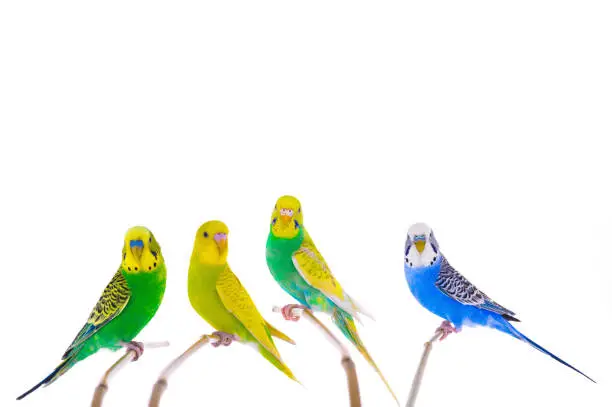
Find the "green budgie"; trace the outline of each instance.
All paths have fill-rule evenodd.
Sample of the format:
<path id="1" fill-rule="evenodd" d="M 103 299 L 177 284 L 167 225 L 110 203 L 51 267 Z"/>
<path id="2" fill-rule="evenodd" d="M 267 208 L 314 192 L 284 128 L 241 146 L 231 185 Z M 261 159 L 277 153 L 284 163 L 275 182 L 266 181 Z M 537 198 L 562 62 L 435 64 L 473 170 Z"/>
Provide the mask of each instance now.
<path id="1" fill-rule="evenodd" d="M 152 233 L 145 227 L 133 227 L 127 231 L 124 241 L 121 266 L 107 285 L 85 324 L 64 354 L 61 362 L 53 372 L 32 388 L 17 398 L 22 399 L 40 387 L 50 385 L 78 362 L 92 355 L 102 348 L 107 348 L 114 351 L 124 347 L 136 351 L 136 361 L 143 351 L 143 344 L 132 340 L 151 320 L 160 306 L 166 286 L 166 269 L 159 245 Z"/>
<path id="2" fill-rule="evenodd" d="M 360 338 L 353 320 L 360 314 L 368 315 L 344 290 L 332 274 L 324 259 L 315 246 L 304 226 L 302 208 L 300 202 L 292 196 L 284 196 L 278 199 L 272 214 L 266 249 L 267 264 L 274 278 L 285 291 L 300 303 L 300 305 L 288 305 L 282 308 L 283 317 L 288 320 L 298 320 L 292 313 L 295 308 L 306 308 L 330 314 L 334 323 L 376 371 L 397 403 L 397 398 Z"/>

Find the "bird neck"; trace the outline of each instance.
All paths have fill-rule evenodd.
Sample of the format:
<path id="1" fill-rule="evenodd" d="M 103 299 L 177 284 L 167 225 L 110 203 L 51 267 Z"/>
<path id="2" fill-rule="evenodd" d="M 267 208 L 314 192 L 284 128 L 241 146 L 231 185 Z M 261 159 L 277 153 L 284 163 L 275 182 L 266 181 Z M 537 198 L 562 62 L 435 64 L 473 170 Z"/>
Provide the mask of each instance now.
<path id="1" fill-rule="evenodd" d="M 270 231 L 268 238 L 267 247 L 273 247 L 277 250 L 284 251 L 289 251 L 293 252 L 297 250 L 300 246 L 304 238 L 305 229 L 301 226 L 297 235 L 291 238 L 277 237 Z"/>
<path id="2" fill-rule="evenodd" d="M 142 291 L 151 292 L 165 289 L 166 275 L 166 269 L 164 263 L 151 272 L 128 273 L 122 270 L 122 272 L 132 293 Z"/>
<path id="3" fill-rule="evenodd" d="M 215 284 L 219 276 L 226 268 L 228 264 L 216 264 L 196 263 L 192 263 L 192 265 L 189 269 L 189 277 L 190 279 L 199 281 L 201 283 L 208 284 L 206 283 Z"/>

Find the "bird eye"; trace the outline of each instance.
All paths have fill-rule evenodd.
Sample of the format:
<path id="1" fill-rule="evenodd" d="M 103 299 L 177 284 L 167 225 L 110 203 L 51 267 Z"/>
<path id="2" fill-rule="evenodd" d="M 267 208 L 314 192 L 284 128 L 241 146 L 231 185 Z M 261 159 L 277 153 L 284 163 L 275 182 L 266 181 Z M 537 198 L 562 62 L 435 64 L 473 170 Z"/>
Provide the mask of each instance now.
<path id="1" fill-rule="evenodd" d="M 204 232 L 203 235 L 205 238 L 209 238 L 207 237 L 209 236 L 207 232 Z"/>
<path id="2" fill-rule="evenodd" d="M 302 207 L 298 208 L 298 213 L 301 213 L 301 208 Z"/>
<path id="3" fill-rule="evenodd" d="M 152 237 L 149 237 L 149 243 L 152 243 Z"/>

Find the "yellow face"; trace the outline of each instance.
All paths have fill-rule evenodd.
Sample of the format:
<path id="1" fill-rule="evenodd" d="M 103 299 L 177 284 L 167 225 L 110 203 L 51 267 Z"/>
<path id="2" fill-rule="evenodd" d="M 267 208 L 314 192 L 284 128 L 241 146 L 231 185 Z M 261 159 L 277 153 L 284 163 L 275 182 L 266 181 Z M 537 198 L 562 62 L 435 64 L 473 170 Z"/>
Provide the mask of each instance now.
<path id="1" fill-rule="evenodd" d="M 271 218 L 271 229 L 274 236 L 282 238 L 293 238 L 299 233 L 299 229 L 303 224 L 303 215 L 301 205 L 298 199 L 292 196 L 285 195 L 279 198 L 276 203 Z"/>
<path id="2" fill-rule="evenodd" d="M 203 224 L 198 230 L 195 239 L 192 257 L 195 257 L 200 262 L 206 264 L 226 264 L 228 249 L 228 237 L 229 231 L 226 225 L 220 221 L 210 221 Z"/>
<path id="3" fill-rule="evenodd" d="M 125 272 L 130 273 L 151 272 L 164 263 L 160 247 L 152 233 L 146 227 L 138 226 L 129 229 L 125 236 L 122 257 L 122 267 Z"/>

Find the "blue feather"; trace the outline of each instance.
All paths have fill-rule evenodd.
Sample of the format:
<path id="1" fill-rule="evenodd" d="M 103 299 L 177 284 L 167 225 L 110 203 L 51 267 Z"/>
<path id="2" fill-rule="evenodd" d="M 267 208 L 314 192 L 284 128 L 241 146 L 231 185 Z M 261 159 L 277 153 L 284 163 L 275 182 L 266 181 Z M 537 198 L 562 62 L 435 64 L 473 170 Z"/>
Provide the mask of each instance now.
<path id="1" fill-rule="evenodd" d="M 473 325 L 486 326 L 508 334 L 524 342 L 594 382 L 594 380 L 579 370 L 542 347 L 521 333 L 505 319 L 512 318 L 513 313 L 491 300 L 457 272 L 449 266 L 447 260 L 443 258 L 432 265 L 417 267 L 411 267 L 405 263 L 405 276 L 410 290 L 413 295 L 422 306 L 440 317 L 450 322 L 458 329 L 465 325 Z M 441 269 L 445 267 L 445 281 L 441 282 L 439 278 Z M 444 292 L 441 287 L 442 282 L 448 291 Z M 447 273 L 457 273 L 452 275 Z"/>
<path id="2" fill-rule="evenodd" d="M 24 393 L 17 398 L 17 400 L 21 400 L 39 388 L 44 385 L 46 386 L 54 381 L 63 374 L 74 365 L 74 361 L 70 359 L 66 359 L 61 362 L 51 373 L 40 382 Z"/>

